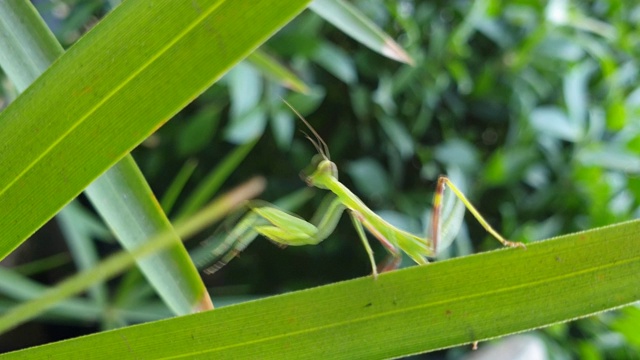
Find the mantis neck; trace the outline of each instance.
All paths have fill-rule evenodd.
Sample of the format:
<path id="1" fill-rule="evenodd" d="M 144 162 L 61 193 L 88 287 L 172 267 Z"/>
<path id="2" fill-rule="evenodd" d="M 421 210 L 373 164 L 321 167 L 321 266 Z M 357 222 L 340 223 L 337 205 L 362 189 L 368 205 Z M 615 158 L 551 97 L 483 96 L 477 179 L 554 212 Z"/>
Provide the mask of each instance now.
<path id="1" fill-rule="evenodd" d="M 377 220 L 383 220 L 371 210 L 352 192 L 336 178 L 333 176 L 328 175 L 316 180 L 318 184 L 334 193 L 346 207 L 353 211 L 356 211 L 366 218 L 374 218 Z"/>

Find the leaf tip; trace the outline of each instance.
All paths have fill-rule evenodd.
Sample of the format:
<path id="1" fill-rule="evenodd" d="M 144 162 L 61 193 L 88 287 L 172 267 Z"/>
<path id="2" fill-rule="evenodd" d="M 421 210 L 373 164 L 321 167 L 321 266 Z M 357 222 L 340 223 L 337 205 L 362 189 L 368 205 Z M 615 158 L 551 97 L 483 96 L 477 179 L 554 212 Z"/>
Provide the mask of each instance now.
<path id="1" fill-rule="evenodd" d="M 214 309 L 214 306 L 211 300 L 211 298 L 207 291 L 205 290 L 201 300 L 197 303 L 195 305 L 193 309 L 193 313 L 200 312 Z"/>
<path id="2" fill-rule="evenodd" d="M 415 62 L 407 52 L 399 45 L 396 42 L 389 38 L 387 38 L 384 42 L 382 49 L 382 53 L 386 56 L 394 60 L 398 61 L 414 66 Z"/>
<path id="3" fill-rule="evenodd" d="M 305 84 L 301 82 L 299 83 L 287 80 L 283 82 L 283 85 L 287 88 L 296 92 L 300 93 L 304 95 L 308 95 L 310 92 L 310 88 Z"/>

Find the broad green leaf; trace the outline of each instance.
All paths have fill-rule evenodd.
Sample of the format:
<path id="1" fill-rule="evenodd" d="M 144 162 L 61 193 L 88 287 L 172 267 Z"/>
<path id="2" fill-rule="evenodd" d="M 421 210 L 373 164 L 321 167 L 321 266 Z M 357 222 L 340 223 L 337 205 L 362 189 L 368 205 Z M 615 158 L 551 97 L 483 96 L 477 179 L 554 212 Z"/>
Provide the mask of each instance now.
<path id="1" fill-rule="evenodd" d="M 0 176 L 0 224 L 4 234 L 0 242 L 0 259 L 4 257 L 99 175 L 125 155 L 158 127 L 219 78 L 304 8 L 307 0 L 296 0 L 285 2 L 204 0 L 197 2 L 125 1 L 71 48 L 12 104 L 0 114 L 0 153 L 3 170 Z"/>
<path id="2" fill-rule="evenodd" d="M 556 138 L 572 142 L 576 142 L 583 136 L 582 129 L 572 122 L 562 110 L 556 107 L 545 106 L 543 107 L 538 107 L 531 112 L 530 121 L 533 128 L 543 134 Z"/>
<path id="3" fill-rule="evenodd" d="M 357 188 L 361 191 L 363 195 L 369 198 L 376 198 L 388 194 L 391 190 L 391 181 L 380 164 L 374 159 L 370 157 L 366 157 L 350 162 L 345 168 L 345 170 L 353 180 Z"/>
<path id="4" fill-rule="evenodd" d="M 563 86 L 564 98 L 565 98 L 570 121 L 579 129 L 583 129 L 586 127 L 587 113 L 589 108 L 588 101 L 589 94 L 588 83 L 596 67 L 592 62 L 585 62 L 575 67 L 564 77 Z"/>
<path id="5" fill-rule="evenodd" d="M 272 133 L 278 147 L 284 150 L 286 150 L 290 148 L 294 135 L 295 121 L 290 111 L 275 107 L 272 107 L 270 113 L 270 122 Z"/>
<path id="6" fill-rule="evenodd" d="M 225 136 L 228 141 L 238 144 L 242 144 L 258 138 L 264 131 L 267 120 L 265 108 L 259 106 L 263 95 L 263 79 L 258 70 L 246 63 L 241 63 L 229 72 L 225 79 L 228 84 L 230 96 L 230 122 L 225 132 Z"/>
<path id="7" fill-rule="evenodd" d="M 625 308 L 622 313 L 626 316 L 616 319 L 612 324 L 612 328 L 619 332 L 623 334 L 631 344 L 633 344 L 638 348 L 640 348 L 640 334 L 637 330 L 640 325 L 640 308 L 637 303 L 636 306 L 632 306 Z"/>
<path id="8" fill-rule="evenodd" d="M 353 6 L 342 0 L 314 0 L 309 7 L 310 9 L 354 39 L 373 50 L 391 59 L 409 64 L 413 64 L 413 59 L 390 37 L 386 34 L 374 23 Z"/>
<path id="9" fill-rule="evenodd" d="M 596 147 L 590 148 L 585 147 L 577 152 L 575 159 L 579 161 L 578 162 L 586 166 L 594 166 L 606 169 L 622 171 L 628 174 L 636 174 L 640 173 L 640 155 L 634 152 L 628 151 L 624 149 L 612 148 L 613 147 L 600 148 Z"/>
<path id="10" fill-rule="evenodd" d="M 165 358 L 286 358 L 374 359 L 399 357 L 479 341 L 575 319 L 640 301 L 640 289 L 637 285 L 637 275 L 640 271 L 640 249 L 636 235 L 640 229 L 640 221 L 632 221 L 530 244 L 527 249 L 506 249 L 380 274 L 377 280 L 367 277 L 222 308 L 215 310 L 101 333 L 6 354 L 1 359 L 61 357 L 69 359 L 126 357 Z"/>
<path id="11" fill-rule="evenodd" d="M 87 195 L 103 218 L 114 232 L 121 244 L 128 249 L 132 249 L 156 234 L 171 229 L 171 225 L 155 199 L 146 181 L 131 156 L 127 156 L 95 181 L 87 189 Z M 23 87 L 34 80 L 47 69 L 52 61 L 45 61 L 62 55 L 63 51 L 44 22 L 32 8 L 23 2 L 6 3 L 0 14 L 0 23 L 13 25 L 15 18 L 31 26 L 17 27 L 1 26 L 6 30 L 0 33 L 1 42 L 12 46 L 16 51 L 1 58 L 3 68 L 8 69 L 8 75 Z M 156 291 L 175 314 L 186 314 L 203 309 L 208 309 L 212 306 L 205 286 L 179 238 L 174 236 L 175 246 L 163 254 L 156 254 L 139 262 L 139 266 Z M 75 231 L 71 218 L 63 208 L 60 227 L 65 231 L 70 248 L 78 265 L 79 269 L 83 270 L 97 264 L 97 254 L 90 238 Z M 95 300 L 102 304 L 106 301 L 106 291 L 101 283 L 91 289 Z"/>
<path id="12" fill-rule="evenodd" d="M 407 159 L 414 155 L 414 146 L 413 141 L 408 131 L 401 122 L 387 116 L 381 116 L 379 120 L 380 126 L 389 138 L 391 143 L 394 145 L 403 159 Z"/>

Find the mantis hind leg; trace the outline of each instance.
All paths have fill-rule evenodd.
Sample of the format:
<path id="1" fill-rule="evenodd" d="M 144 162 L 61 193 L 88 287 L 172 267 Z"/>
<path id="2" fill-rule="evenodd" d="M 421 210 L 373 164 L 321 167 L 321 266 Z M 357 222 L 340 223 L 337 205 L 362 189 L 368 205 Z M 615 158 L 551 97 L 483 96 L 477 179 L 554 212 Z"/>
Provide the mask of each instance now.
<path id="1" fill-rule="evenodd" d="M 434 207 L 432 221 L 432 232 L 434 252 L 437 252 L 437 246 L 440 241 L 440 226 L 443 197 L 446 186 L 448 186 L 458 198 L 472 214 L 485 230 L 493 236 L 505 246 L 512 247 L 518 247 L 527 248 L 522 242 L 515 242 L 507 240 L 498 233 L 484 218 L 460 190 L 445 176 L 440 176 L 438 180 L 433 202 Z"/>
<path id="2" fill-rule="evenodd" d="M 259 235 L 264 236 L 279 247 L 309 245 L 316 245 L 328 237 L 334 230 L 345 207 L 333 194 L 327 196 L 314 216 L 310 223 L 275 206 L 265 202 L 260 206 L 251 207 L 250 210 L 232 230 L 212 253 L 212 257 L 219 260 L 212 266 L 206 269 L 205 273 L 210 274 L 220 269 L 240 253 Z"/>
<path id="3" fill-rule="evenodd" d="M 381 272 L 385 272 L 395 270 L 399 268 L 402 260 L 402 256 L 393 254 L 389 254 L 385 259 L 383 262 L 378 265 L 378 271 Z"/>

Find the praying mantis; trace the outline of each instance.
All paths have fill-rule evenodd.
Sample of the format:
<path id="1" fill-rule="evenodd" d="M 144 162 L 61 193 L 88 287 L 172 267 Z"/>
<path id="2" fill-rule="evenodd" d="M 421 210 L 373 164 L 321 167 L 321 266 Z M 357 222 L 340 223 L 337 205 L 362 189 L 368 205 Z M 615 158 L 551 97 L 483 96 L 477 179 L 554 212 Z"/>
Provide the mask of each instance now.
<path id="1" fill-rule="evenodd" d="M 398 267 L 404 253 L 420 266 L 428 263 L 427 258 L 435 257 L 438 251 L 447 247 L 453 241 L 462 221 L 462 214 L 465 206 L 483 227 L 488 232 L 506 247 L 525 247 L 524 243 L 508 241 L 494 230 L 460 190 L 445 176 L 439 176 L 433 202 L 431 238 L 421 237 L 397 228 L 386 221 L 369 208 L 350 190 L 338 180 L 338 172 L 336 164 L 331 161 L 328 146 L 308 122 L 289 104 L 285 103 L 309 129 L 314 137 L 306 136 L 318 153 L 312 163 L 313 171 L 303 177 L 307 185 L 329 191 L 310 222 L 267 203 L 251 206 L 249 211 L 230 232 L 216 250 L 214 256 L 221 259 L 214 265 L 204 271 L 209 274 L 218 270 L 243 250 L 260 234 L 280 246 L 316 245 L 326 239 L 334 230 L 341 216 L 346 210 L 364 247 L 371 265 L 373 278 L 377 278 L 379 272 L 384 272 Z M 389 258 L 378 268 L 372 250 L 365 233 L 365 229 L 378 240 L 389 253 Z M 442 218 L 443 198 L 447 186 L 460 201 L 456 204 L 448 218 Z"/>

